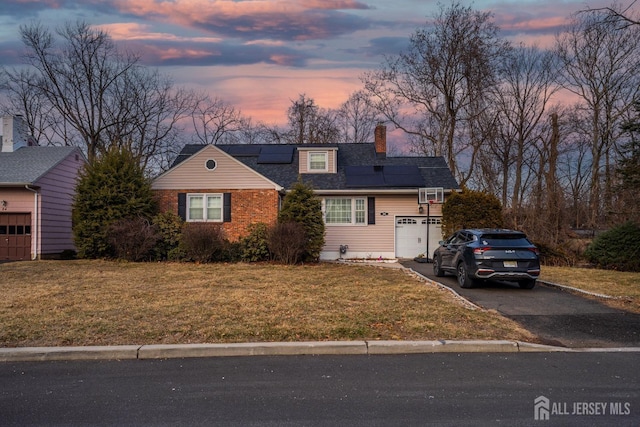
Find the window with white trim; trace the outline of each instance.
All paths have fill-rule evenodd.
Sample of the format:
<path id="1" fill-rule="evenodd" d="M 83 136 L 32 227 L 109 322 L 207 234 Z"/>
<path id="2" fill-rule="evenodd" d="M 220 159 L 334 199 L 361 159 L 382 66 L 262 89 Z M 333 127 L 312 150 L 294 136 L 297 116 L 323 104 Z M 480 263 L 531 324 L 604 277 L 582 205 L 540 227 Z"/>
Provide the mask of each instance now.
<path id="1" fill-rule="evenodd" d="M 366 225 L 367 221 L 367 202 L 366 198 L 327 198 L 325 201 L 325 223 L 329 225 Z"/>
<path id="2" fill-rule="evenodd" d="M 308 169 L 311 173 L 313 171 L 324 172 L 328 171 L 328 152 L 321 152 L 309 151 L 308 154 Z"/>
<path id="3" fill-rule="evenodd" d="M 219 222 L 223 221 L 223 194 L 187 194 L 187 221 L 196 222 L 207 222 L 205 221 Z"/>

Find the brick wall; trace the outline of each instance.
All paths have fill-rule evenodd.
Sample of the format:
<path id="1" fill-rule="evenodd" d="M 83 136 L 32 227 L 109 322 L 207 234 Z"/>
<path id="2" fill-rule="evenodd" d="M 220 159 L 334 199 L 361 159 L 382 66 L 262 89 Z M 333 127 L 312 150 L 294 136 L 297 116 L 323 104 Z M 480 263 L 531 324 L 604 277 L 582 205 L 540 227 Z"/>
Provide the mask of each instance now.
<path id="1" fill-rule="evenodd" d="M 279 193 L 275 190 L 222 190 L 192 189 L 190 190 L 154 190 L 159 206 L 161 212 L 169 211 L 177 215 L 178 213 L 178 193 L 231 193 L 231 222 L 223 223 L 226 236 L 230 241 L 235 241 L 247 235 L 247 227 L 253 223 L 261 222 L 271 225 L 275 223 L 277 219 L 279 200 Z"/>

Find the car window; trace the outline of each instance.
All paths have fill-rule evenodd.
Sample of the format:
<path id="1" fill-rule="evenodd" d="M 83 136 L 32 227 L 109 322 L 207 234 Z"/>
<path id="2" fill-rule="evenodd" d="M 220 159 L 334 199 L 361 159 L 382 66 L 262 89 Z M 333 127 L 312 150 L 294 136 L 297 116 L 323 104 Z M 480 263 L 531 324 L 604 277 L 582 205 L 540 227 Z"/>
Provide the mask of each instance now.
<path id="1" fill-rule="evenodd" d="M 490 234 L 486 235 L 481 235 L 480 241 L 483 245 L 492 246 L 531 246 L 531 242 L 522 234 L 504 235 L 506 234 L 498 235 L 493 235 Z"/>

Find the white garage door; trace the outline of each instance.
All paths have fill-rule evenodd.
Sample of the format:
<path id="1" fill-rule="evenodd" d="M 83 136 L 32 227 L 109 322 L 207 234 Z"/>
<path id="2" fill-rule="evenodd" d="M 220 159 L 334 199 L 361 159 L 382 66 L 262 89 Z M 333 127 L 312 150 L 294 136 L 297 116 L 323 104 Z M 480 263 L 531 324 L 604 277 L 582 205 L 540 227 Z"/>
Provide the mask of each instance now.
<path id="1" fill-rule="evenodd" d="M 396 257 L 401 258 L 413 258 L 428 251 L 428 257 L 431 258 L 433 253 L 442 237 L 441 232 L 441 217 L 396 217 Z M 429 226 L 429 244 L 427 248 L 427 226 Z"/>

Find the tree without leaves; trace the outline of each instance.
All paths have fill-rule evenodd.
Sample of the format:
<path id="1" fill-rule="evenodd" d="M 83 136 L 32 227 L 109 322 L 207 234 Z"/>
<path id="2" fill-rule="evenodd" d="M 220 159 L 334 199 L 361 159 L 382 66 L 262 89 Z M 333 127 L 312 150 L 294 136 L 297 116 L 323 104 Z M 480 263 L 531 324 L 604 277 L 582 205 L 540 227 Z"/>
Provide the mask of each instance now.
<path id="1" fill-rule="evenodd" d="M 588 112 L 590 121 L 589 126 L 591 163 L 590 190 L 590 211 L 589 226 L 594 227 L 602 222 L 605 212 L 610 211 L 613 198 L 613 175 L 616 152 L 619 148 L 622 133 L 620 125 L 631 107 L 633 100 L 637 98 L 640 85 L 640 26 L 626 27 L 619 25 L 621 19 L 609 12 L 595 12 L 577 14 L 567 31 L 559 35 L 556 41 L 556 49 L 562 65 L 561 84 L 567 90 L 578 96 Z"/>
<path id="2" fill-rule="evenodd" d="M 138 64 L 138 56 L 130 53 L 124 54 L 119 51 L 107 33 L 93 28 L 81 21 L 74 24 L 68 23 L 56 31 L 57 41 L 53 33 L 40 24 L 20 27 L 22 40 L 26 48 L 25 62 L 29 69 L 29 73 L 21 74 L 17 71 L 7 71 L 9 85 L 14 93 L 35 94 L 41 99 L 43 108 L 34 114 L 34 106 L 24 105 L 26 116 L 32 129 L 39 128 L 44 132 L 52 131 L 53 135 L 48 138 L 69 145 L 81 145 L 92 163 L 100 153 L 106 152 L 112 144 L 128 147 L 138 158 L 142 165 L 146 165 L 154 158 L 162 155 L 176 136 L 176 124 L 187 113 L 191 95 L 184 91 L 174 91 L 170 81 Z M 38 114 L 45 114 L 47 128 L 39 126 L 33 119 Z"/>
<path id="3" fill-rule="evenodd" d="M 195 132 L 195 138 L 199 143 L 206 144 L 217 144 L 231 138 L 231 134 L 239 133 L 248 126 L 247 120 L 243 118 L 240 111 L 219 98 L 212 98 L 208 95 L 204 95 L 195 103 L 192 115 L 192 119 Z"/>
<path id="4" fill-rule="evenodd" d="M 335 111 L 322 109 L 318 106 L 312 98 L 308 98 L 305 94 L 301 94 L 297 100 L 293 101 L 288 110 L 287 114 L 289 125 L 289 130 L 285 135 L 284 139 L 291 143 L 300 144 L 318 144 L 337 143 L 340 137 L 340 133 L 336 124 L 337 116 Z"/>
<path id="5" fill-rule="evenodd" d="M 375 127 L 379 121 L 377 118 L 378 114 L 369 101 L 364 91 L 356 91 L 349 96 L 348 100 L 343 103 L 340 108 L 338 114 L 341 131 L 344 138 L 344 142 L 351 143 L 362 143 L 371 142 Z"/>
<path id="6" fill-rule="evenodd" d="M 496 122 L 496 127 L 500 130 L 494 144 L 489 144 L 494 154 L 501 160 L 502 188 L 502 203 L 505 207 L 509 206 L 515 210 L 519 210 L 525 188 L 524 184 L 527 167 L 526 163 L 535 152 L 536 141 L 540 139 L 540 125 L 546 113 L 551 96 L 558 90 L 555 81 L 557 68 L 552 52 L 542 51 L 535 47 L 520 46 L 512 49 L 499 69 L 501 83 L 495 87 L 491 94 L 495 107 L 495 113 L 499 118 Z M 507 195 L 511 189 L 510 201 Z"/>
<path id="7" fill-rule="evenodd" d="M 450 168 L 464 184 L 473 169 L 473 160 L 482 139 L 474 122 L 486 106 L 485 94 L 489 88 L 495 85 L 496 66 L 508 48 L 508 43 L 497 38 L 498 28 L 491 22 L 489 13 L 475 11 L 456 2 L 446 8 L 441 3 L 439 12 L 432 25 L 419 29 L 412 35 L 409 49 L 395 58 L 387 59 L 382 69 L 365 74 L 363 78 L 365 89 L 379 112 L 389 121 L 412 137 L 418 151 L 424 155 L 441 155 L 445 157 Z M 467 150 L 472 164 L 466 173 L 459 168 L 456 156 Z"/>

